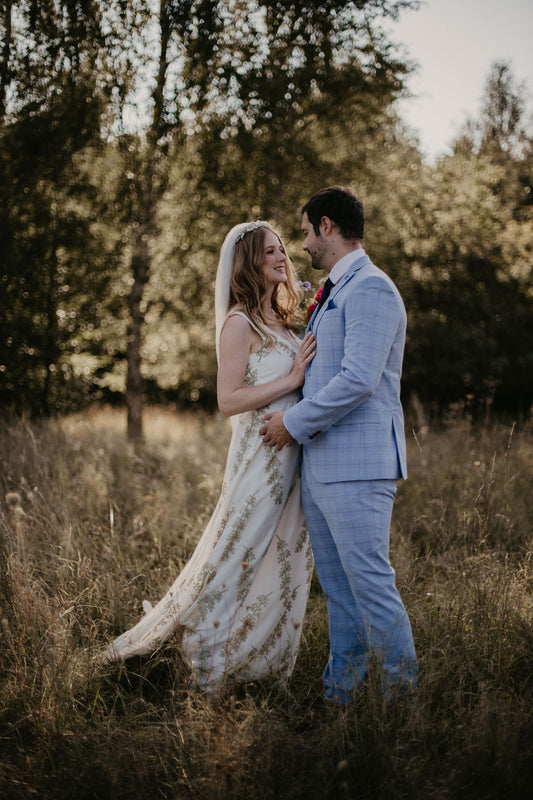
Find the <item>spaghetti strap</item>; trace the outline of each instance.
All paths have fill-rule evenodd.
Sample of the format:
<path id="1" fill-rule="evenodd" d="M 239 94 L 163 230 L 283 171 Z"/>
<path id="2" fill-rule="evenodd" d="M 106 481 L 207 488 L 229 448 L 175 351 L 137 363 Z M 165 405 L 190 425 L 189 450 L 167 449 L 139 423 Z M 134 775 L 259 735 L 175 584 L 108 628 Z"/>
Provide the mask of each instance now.
<path id="1" fill-rule="evenodd" d="M 267 329 L 272 335 L 275 342 L 289 344 L 296 348 L 300 345 L 301 341 L 297 335 L 292 331 L 288 329 L 289 338 L 280 335 L 267 326 Z M 244 311 L 235 310 L 228 313 L 226 319 L 235 315 L 239 315 L 245 319 L 256 333 L 260 336 L 264 343 L 268 342 L 268 338 L 264 331 L 261 330 L 248 316 Z"/>
<path id="2" fill-rule="evenodd" d="M 247 321 L 254 331 L 259 334 L 264 341 L 266 339 L 265 334 L 258 327 L 244 312 L 237 310 L 229 312 L 226 318 L 227 320 L 229 317 L 237 315 L 243 317 Z"/>

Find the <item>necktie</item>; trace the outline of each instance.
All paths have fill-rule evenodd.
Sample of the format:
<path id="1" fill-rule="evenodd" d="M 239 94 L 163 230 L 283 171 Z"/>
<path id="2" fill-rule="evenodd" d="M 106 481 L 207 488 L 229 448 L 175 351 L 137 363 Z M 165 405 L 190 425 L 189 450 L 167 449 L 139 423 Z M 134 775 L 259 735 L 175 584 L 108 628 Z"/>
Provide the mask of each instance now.
<path id="1" fill-rule="evenodd" d="M 317 309 L 317 313 L 327 299 L 334 284 L 329 278 L 329 276 L 324 285 L 324 288 Z"/>

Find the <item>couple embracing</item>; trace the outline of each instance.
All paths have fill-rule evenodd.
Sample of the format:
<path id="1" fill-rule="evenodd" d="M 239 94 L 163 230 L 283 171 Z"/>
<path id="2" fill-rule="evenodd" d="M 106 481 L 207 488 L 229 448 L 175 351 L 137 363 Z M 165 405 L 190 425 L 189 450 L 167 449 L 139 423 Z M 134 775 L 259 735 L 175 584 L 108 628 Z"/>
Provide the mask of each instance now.
<path id="1" fill-rule="evenodd" d="M 364 680 L 372 654 L 379 660 L 384 694 L 416 687 L 417 664 L 410 623 L 395 584 L 395 575 L 389 561 L 389 530 L 397 480 L 406 477 L 405 446 L 400 384 L 406 325 L 405 309 L 394 283 L 370 261 L 363 249 L 364 215 L 361 202 L 348 191 L 334 186 L 317 192 L 302 208 L 303 247 L 315 268 L 329 274 L 302 341 L 293 315 L 298 304 L 295 275 L 279 234 L 265 221 L 238 224 L 227 235 L 220 254 L 215 295 L 217 339 L 219 408 L 232 422 L 232 437 L 219 501 L 193 555 L 163 599 L 153 607 L 145 600 L 142 620 L 108 646 L 103 657 L 107 662 L 152 652 L 171 637 L 178 636 L 196 682 L 208 692 L 220 693 L 229 680 L 248 681 L 275 674 L 287 682 L 295 662 L 313 567 L 309 539 L 319 580 L 327 600 L 330 652 L 323 679 L 325 700 L 345 706 Z"/>

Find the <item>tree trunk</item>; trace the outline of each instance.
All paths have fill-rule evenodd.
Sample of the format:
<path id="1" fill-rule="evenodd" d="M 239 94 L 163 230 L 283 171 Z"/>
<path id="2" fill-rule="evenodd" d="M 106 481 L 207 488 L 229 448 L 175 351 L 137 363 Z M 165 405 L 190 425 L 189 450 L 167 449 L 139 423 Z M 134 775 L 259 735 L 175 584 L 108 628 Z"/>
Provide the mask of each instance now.
<path id="1" fill-rule="evenodd" d="M 143 177 L 139 182 L 138 212 L 141 222 L 134 248 L 131 263 L 133 282 L 129 300 L 130 322 L 127 341 L 127 379 L 126 392 L 127 414 L 127 435 L 129 440 L 136 441 L 142 439 L 143 382 L 141 374 L 141 349 L 144 314 L 142 307 L 142 299 L 150 273 L 149 241 L 154 229 L 154 217 L 158 200 L 163 190 L 163 183 L 156 188 L 154 180 L 157 163 L 161 157 L 160 138 L 163 118 L 164 102 L 164 90 L 168 68 L 167 57 L 171 31 L 168 0 L 160 0 L 159 26 L 160 30 L 160 44 L 156 82 L 152 95 L 154 103 L 153 117 L 147 136 L 148 144 Z"/>
<path id="2" fill-rule="evenodd" d="M 149 277 L 149 264 L 148 235 L 145 227 L 141 227 L 135 246 L 132 258 L 132 265 L 133 283 L 129 298 L 130 325 L 128 329 L 127 346 L 127 384 L 126 391 L 127 413 L 127 435 L 129 440 L 134 441 L 141 440 L 143 433 L 142 419 L 143 399 L 143 381 L 141 373 L 141 356 L 142 328 L 144 321 L 144 314 L 142 308 L 143 293 Z"/>
<path id="3" fill-rule="evenodd" d="M 11 48 L 12 28 L 12 20 L 11 16 L 13 0 L 7 0 L 4 11 L 4 18 L 3 22 L 5 31 L 1 54 L 2 58 L 0 66 L 0 122 L 4 119 L 6 108 L 6 99 L 7 91 L 10 81 L 10 75 L 9 64 Z"/>
<path id="4" fill-rule="evenodd" d="M 46 326 L 43 332 L 43 344 L 41 358 L 45 373 L 40 408 L 42 414 L 49 416 L 52 411 L 52 380 L 51 367 L 58 363 L 57 324 L 57 243 L 56 222 L 53 218 L 50 227 L 50 234 L 51 246 L 48 253 L 47 266 L 46 307 Z"/>

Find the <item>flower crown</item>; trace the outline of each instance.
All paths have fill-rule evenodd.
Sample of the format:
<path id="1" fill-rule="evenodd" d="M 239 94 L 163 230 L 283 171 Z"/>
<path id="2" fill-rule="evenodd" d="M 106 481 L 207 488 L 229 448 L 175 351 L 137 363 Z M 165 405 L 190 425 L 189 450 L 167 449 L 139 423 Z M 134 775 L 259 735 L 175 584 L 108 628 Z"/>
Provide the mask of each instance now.
<path id="1" fill-rule="evenodd" d="M 242 240 L 246 234 L 255 230 L 261 227 L 266 227 L 270 229 L 270 226 L 268 222 L 260 220 L 256 220 L 255 222 L 252 222 L 246 225 L 246 227 L 240 232 L 236 238 L 236 242 Z"/>

